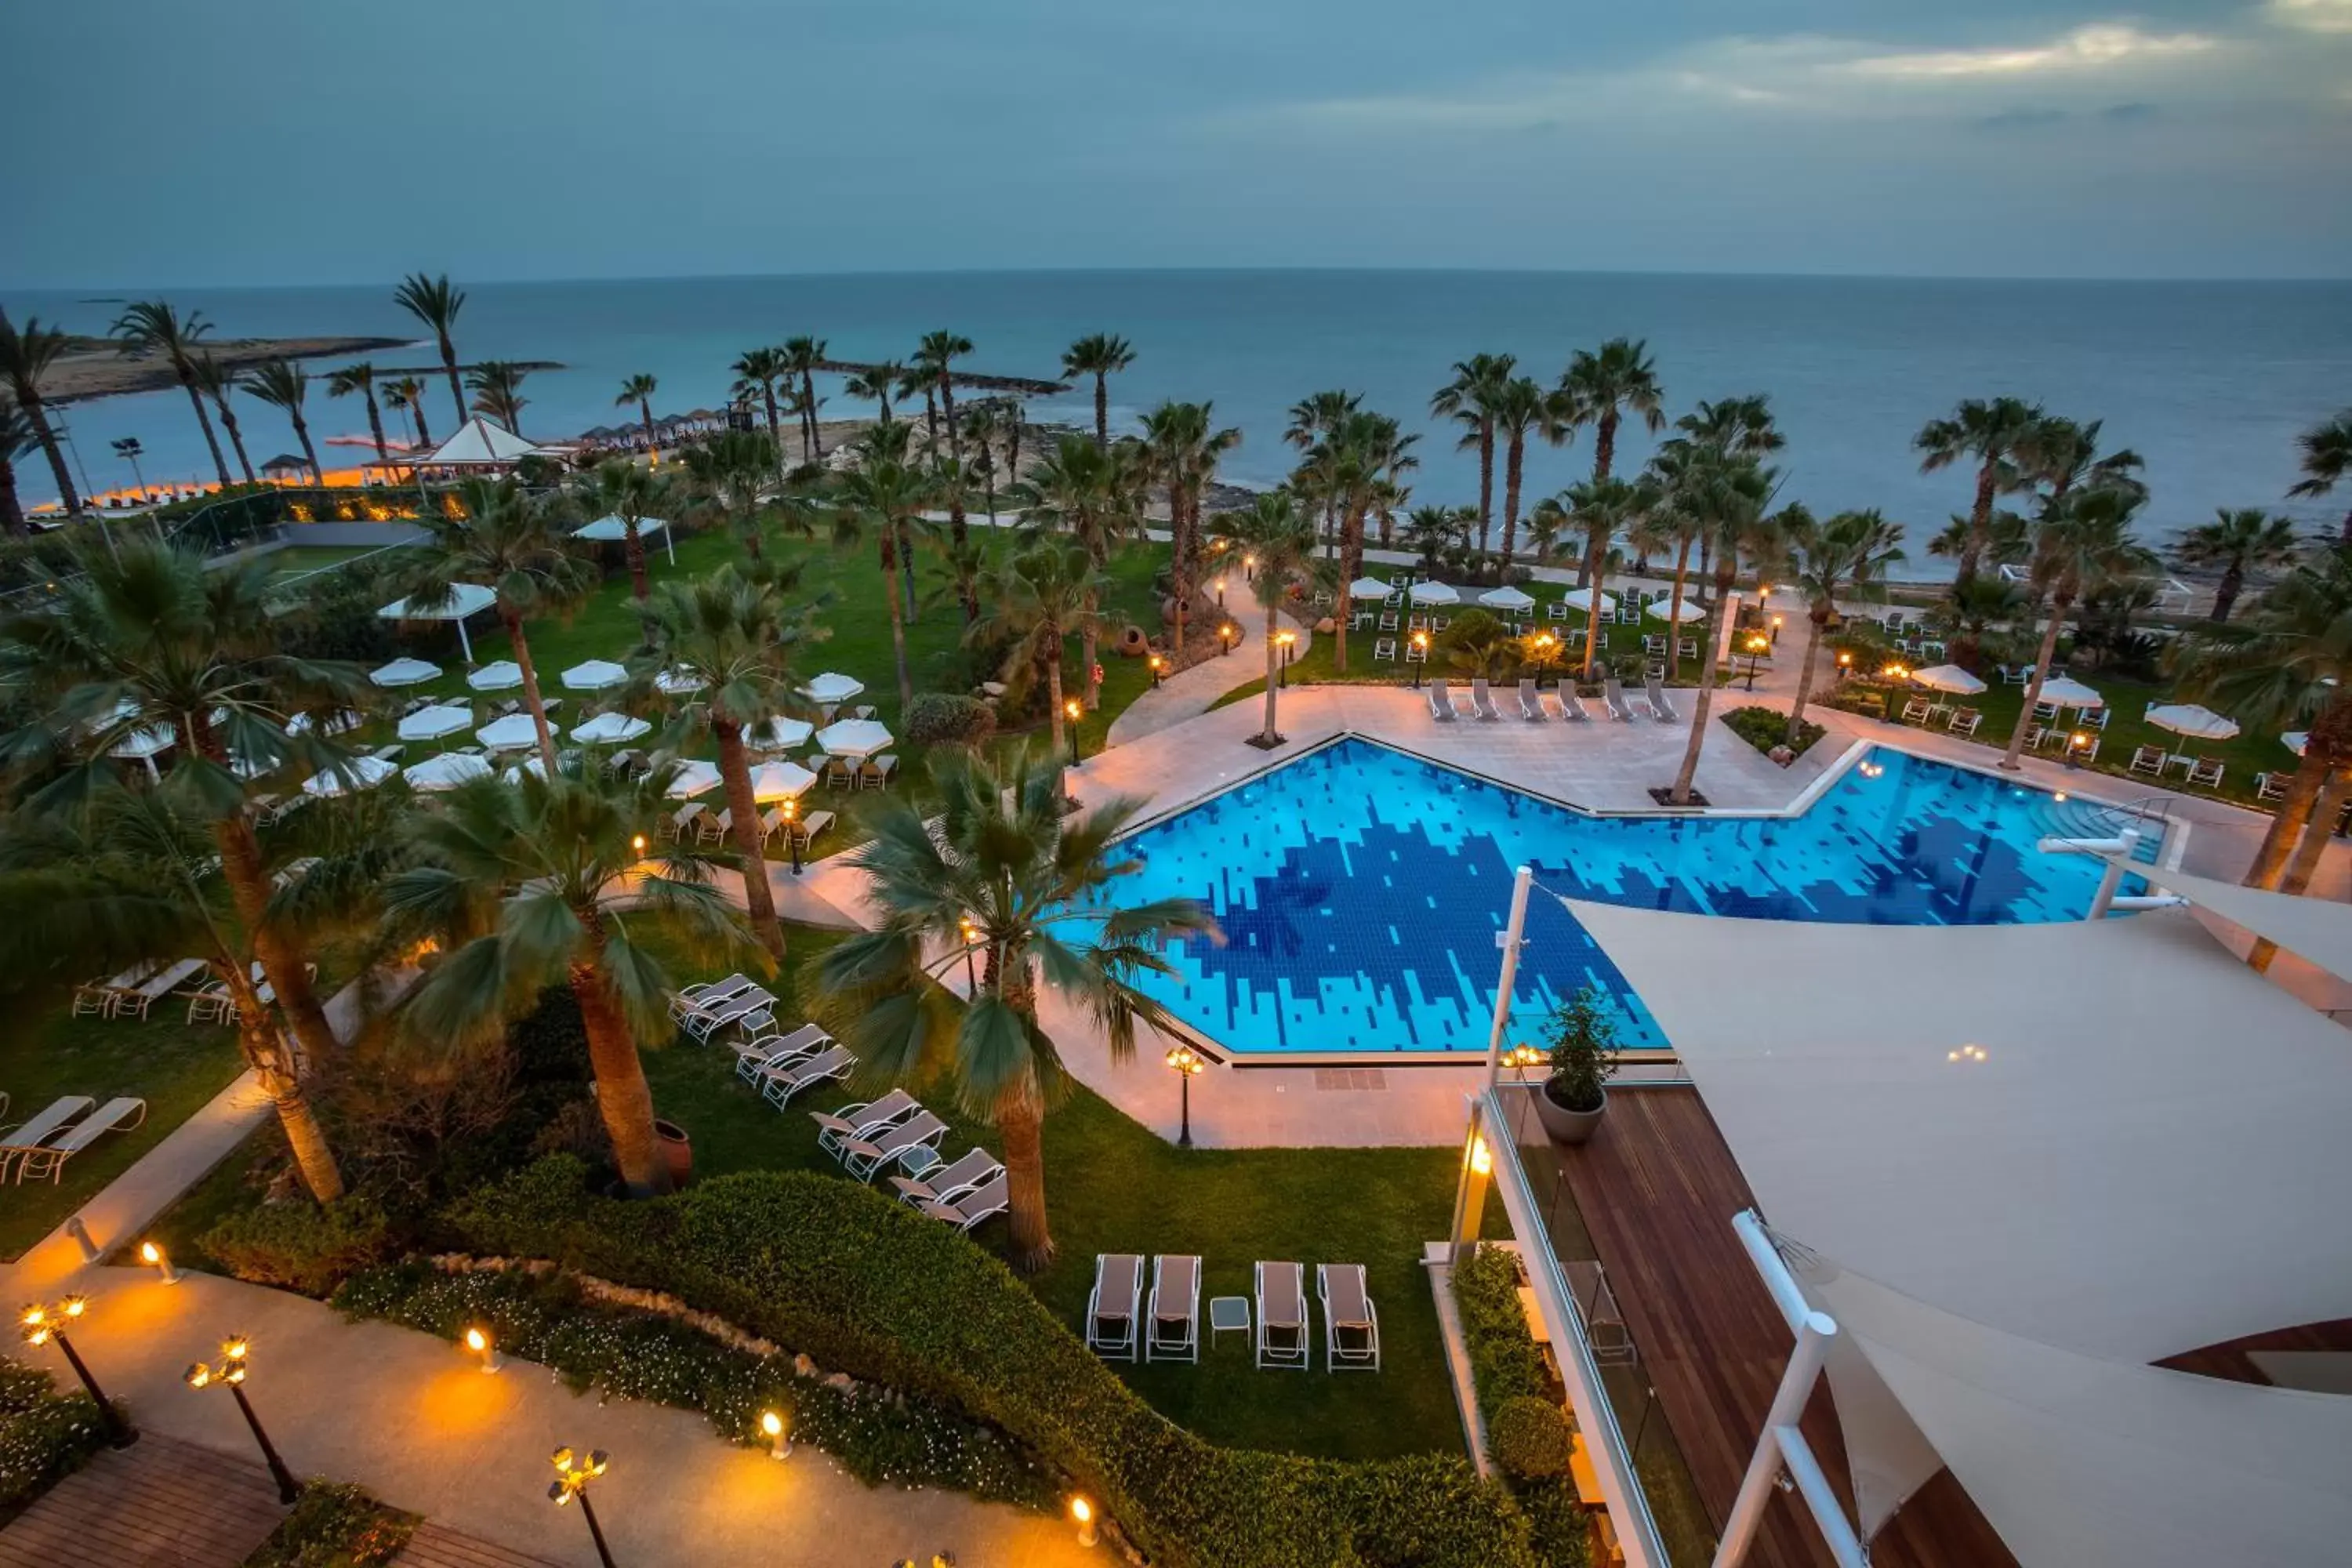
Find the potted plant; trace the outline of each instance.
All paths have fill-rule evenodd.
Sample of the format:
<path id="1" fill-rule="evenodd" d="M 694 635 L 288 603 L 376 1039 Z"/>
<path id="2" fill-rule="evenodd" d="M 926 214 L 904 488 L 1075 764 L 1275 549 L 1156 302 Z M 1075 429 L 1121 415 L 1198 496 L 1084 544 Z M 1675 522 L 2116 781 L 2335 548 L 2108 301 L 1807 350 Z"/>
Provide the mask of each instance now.
<path id="1" fill-rule="evenodd" d="M 1604 1012 L 1599 990 L 1588 985 L 1559 1005 L 1545 1026 L 1551 1071 L 1535 1098 L 1538 1117 L 1554 1143 L 1580 1145 L 1591 1137 L 1606 1106 L 1605 1083 L 1618 1068 L 1614 1025 Z"/>

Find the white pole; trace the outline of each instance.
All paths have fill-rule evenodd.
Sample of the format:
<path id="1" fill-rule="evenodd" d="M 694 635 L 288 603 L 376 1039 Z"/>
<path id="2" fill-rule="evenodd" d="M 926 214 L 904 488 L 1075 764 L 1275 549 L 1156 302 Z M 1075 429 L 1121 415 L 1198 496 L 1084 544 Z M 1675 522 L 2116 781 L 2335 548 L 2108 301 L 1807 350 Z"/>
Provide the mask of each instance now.
<path id="1" fill-rule="evenodd" d="M 1723 1531 L 1712 1568 L 1736 1568 L 1744 1562 L 1760 1524 L 1783 1461 L 1778 1429 L 1797 1426 L 1837 1330 L 1834 1320 L 1814 1311 L 1806 1317 Z"/>
<path id="2" fill-rule="evenodd" d="M 470 665 L 475 662 L 470 638 L 466 627 L 464 616 L 460 615 L 455 621 L 461 641 L 461 647 L 466 662 Z"/>
<path id="3" fill-rule="evenodd" d="M 1531 869 L 1524 864 L 1516 868 L 1507 928 L 1498 938 L 1502 957 L 1487 1053 L 1487 1086 L 1491 1089 L 1498 1082 L 1502 1050 L 1508 1026 L 1532 878 Z"/>
<path id="4" fill-rule="evenodd" d="M 2110 911 L 2140 837 L 2137 829 L 2126 828 L 2117 835 L 2120 852 L 2109 858 L 2086 918 L 2094 921 L 2105 918 Z"/>

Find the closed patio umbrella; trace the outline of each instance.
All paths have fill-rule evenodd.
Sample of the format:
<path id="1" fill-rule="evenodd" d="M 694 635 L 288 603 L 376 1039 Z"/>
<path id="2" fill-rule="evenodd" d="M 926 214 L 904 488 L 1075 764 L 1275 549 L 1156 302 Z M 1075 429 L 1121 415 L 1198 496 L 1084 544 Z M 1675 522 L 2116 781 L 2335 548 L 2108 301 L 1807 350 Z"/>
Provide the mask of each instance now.
<path id="1" fill-rule="evenodd" d="M 1986 683 L 1965 669 L 1955 665 L 1943 664 L 1915 671 L 1910 678 L 1915 684 L 1937 691 L 1964 695 L 1977 695 L 1986 690 Z"/>
<path id="2" fill-rule="evenodd" d="M 813 701 L 823 704 L 834 704 L 845 701 L 862 693 L 865 689 L 862 683 L 854 678 L 839 672 L 824 672 L 813 679 L 803 689 L 803 694 Z"/>
<path id="3" fill-rule="evenodd" d="M 1451 605 L 1460 603 L 1460 595 L 1457 590 L 1443 583 L 1427 582 L 1414 584 L 1410 590 L 1410 598 L 1414 604 L 1438 605 Z"/>
<path id="4" fill-rule="evenodd" d="M 1506 585 L 1486 591 L 1479 595 L 1478 603 L 1488 607 L 1514 611 L 1523 611 L 1533 607 L 1536 602 L 1532 597 L 1517 587 Z"/>
<path id="5" fill-rule="evenodd" d="M 522 685 L 522 675 L 519 665 L 510 658 L 484 665 L 467 675 L 467 685 L 473 689 L 485 691 L 512 689 Z"/>
<path id="6" fill-rule="evenodd" d="M 425 708 L 400 720 L 397 729 L 398 737 L 404 741 L 425 741 L 436 740 L 467 729 L 473 723 L 473 712 L 468 705 L 457 703 L 448 703 Z"/>
<path id="7" fill-rule="evenodd" d="M 604 690 L 621 685 L 628 679 L 625 667 L 611 660 L 591 659 L 565 669 L 561 676 L 562 684 L 568 689 L 584 691 Z"/>
<path id="8" fill-rule="evenodd" d="M 403 657 L 372 671 L 371 679 L 377 686 L 390 689 L 404 687 L 436 679 L 443 673 L 440 666 L 422 659 Z"/>
<path id="9" fill-rule="evenodd" d="M 652 727 L 647 720 L 609 710 L 574 727 L 570 732 L 570 739 L 585 743 L 615 743 L 635 739 L 647 732 Z"/>
<path id="10" fill-rule="evenodd" d="M 461 752 L 453 752 L 439 755 L 404 770 L 404 776 L 412 787 L 419 791 L 433 792 L 446 790 L 478 778 L 488 776 L 491 772 L 489 764 L 482 758 Z"/>
<path id="11" fill-rule="evenodd" d="M 2097 690 L 2068 677 L 2058 676 L 2044 682 L 2040 696 L 2040 700 L 2066 708 L 2091 709 L 2104 706 L 2104 699 Z"/>
<path id="12" fill-rule="evenodd" d="M 2233 721 L 2197 704 L 2150 705 L 2143 715 L 2147 723 L 2190 739 L 2219 742 L 2232 739 L 2240 733 L 2240 726 Z"/>
<path id="13" fill-rule="evenodd" d="M 894 742 L 890 731 L 879 721 L 868 720 L 849 720 L 835 723 L 815 733 L 815 740 L 830 755 L 864 759 L 889 746 Z"/>

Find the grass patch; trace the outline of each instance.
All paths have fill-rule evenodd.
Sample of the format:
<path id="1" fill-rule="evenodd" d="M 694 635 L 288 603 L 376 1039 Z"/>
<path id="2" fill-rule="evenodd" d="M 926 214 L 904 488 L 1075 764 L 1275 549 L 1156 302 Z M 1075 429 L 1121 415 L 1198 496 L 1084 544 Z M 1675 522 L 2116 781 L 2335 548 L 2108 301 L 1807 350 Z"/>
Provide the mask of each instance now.
<path id="1" fill-rule="evenodd" d="M 343 565 L 362 556 L 380 552 L 385 548 L 380 545 L 349 546 L 298 545 L 272 552 L 262 559 L 274 579 L 279 581 L 303 576 Z"/>

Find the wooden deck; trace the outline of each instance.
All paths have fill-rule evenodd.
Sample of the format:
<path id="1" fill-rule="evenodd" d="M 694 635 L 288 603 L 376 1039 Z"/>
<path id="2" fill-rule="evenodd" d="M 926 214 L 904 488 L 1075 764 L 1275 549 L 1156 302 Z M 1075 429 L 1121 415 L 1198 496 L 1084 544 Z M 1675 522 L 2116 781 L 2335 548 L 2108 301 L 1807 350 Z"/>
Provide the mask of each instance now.
<path id="1" fill-rule="evenodd" d="M 69 1563 L 102 1563 L 123 1568 L 237 1568 L 273 1531 L 287 1512 L 263 1467 L 147 1431 L 128 1449 L 101 1451 L 85 1468 L 63 1479 L 0 1532 L 0 1568 L 52 1568 Z"/>
<path id="2" fill-rule="evenodd" d="M 559 1568 L 551 1560 L 516 1552 L 459 1533 L 429 1520 L 420 1525 L 400 1557 L 395 1560 L 395 1568 Z"/>
<path id="3" fill-rule="evenodd" d="M 1580 1149 L 1554 1150 L 1564 1185 L 1608 1279 L 1711 1524 L 1718 1528 L 1728 1510 L 1794 1342 L 1730 1226 L 1730 1218 L 1755 1200 L 1696 1090 L 1654 1087 L 1614 1093 L 1595 1138 Z M 2013 1568 L 2014 1558 L 1947 1469 L 1920 1489 L 1870 1544 L 1874 1568 Z M 1831 1559 L 1810 1516 L 1794 1494 L 1775 1493 L 1750 1562 L 1759 1568 L 1830 1568 Z M 1850 1508 L 1852 1491 L 1826 1382 L 1818 1387 L 1802 1426 L 1824 1468 Z M 1541 1190 L 1546 1173 L 1530 1172 Z"/>

